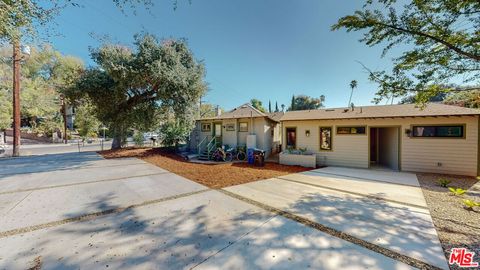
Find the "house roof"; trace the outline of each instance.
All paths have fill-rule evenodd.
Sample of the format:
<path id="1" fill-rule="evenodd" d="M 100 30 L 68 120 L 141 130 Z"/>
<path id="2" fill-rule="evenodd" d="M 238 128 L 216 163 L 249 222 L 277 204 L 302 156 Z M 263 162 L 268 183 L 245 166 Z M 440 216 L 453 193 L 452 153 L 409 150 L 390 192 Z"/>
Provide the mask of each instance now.
<path id="1" fill-rule="evenodd" d="M 436 103 L 428 103 L 423 109 L 414 104 L 389 105 L 371 106 L 363 106 L 355 107 L 353 111 L 349 108 L 338 108 L 314 110 L 292 111 L 287 111 L 280 121 L 299 120 L 318 120 L 349 119 L 372 118 L 412 117 L 443 116 L 480 115 L 480 110 Z"/>
<path id="2" fill-rule="evenodd" d="M 220 115 L 215 117 L 202 118 L 199 120 L 211 120 L 232 119 L 242 118 L 261 117 L 265 117 L 277 122 L 279 122 L 279 118 L 278 116 L 272 117 L 274 116 L 270 116 L 271 114 L 264 113 L 255 108 L 250 104 L 249 103 L 245 103 L 245 104 L 239 106 L 227 112 L 225 112 Z"/>
<path id="3" fill-rule="evenodd" d="M 275 121 L 279 122 L 282 117 L 283 117 L 285 113 L 283 112 L 272 112 L 274 113 L 269 113 L 267 114 L 269 118 L 270 118 Z"/>

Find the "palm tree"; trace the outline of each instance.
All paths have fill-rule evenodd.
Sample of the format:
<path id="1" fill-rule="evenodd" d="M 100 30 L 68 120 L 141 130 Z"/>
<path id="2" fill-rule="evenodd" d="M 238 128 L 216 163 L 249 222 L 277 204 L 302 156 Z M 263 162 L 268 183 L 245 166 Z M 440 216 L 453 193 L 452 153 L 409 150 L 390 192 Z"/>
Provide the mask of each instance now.
<path id="1" fill-rule="evenodd" d="M 348 104 L 347 105 L 348 108 L 351 104 L 351 101 L 353 93 L 354 88 L 358 87 L 357 86 L 357 81 L 355 80 L 353 80 L 350 82 L 351 92 Z"/>

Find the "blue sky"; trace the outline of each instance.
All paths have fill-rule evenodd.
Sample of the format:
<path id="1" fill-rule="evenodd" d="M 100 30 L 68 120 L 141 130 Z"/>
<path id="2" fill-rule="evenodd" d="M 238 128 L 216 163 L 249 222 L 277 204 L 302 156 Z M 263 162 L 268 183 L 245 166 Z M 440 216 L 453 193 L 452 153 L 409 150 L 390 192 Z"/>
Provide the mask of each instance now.
<path id="1" fill-rule="evenodd" d="M 341 31 L 330 32 L 330 27 L 341 17 L 361 8 L 361 1 L 341 0 L 263 0 L 244 0 L 240 1 L 226 0 L 192 0 L 190 4 L 185 0 L 179 0 L 178 10 L 173 10 L 172 0 L 157 1 L 149 13 L 140 7 L 135 16 L 129 11 L 126 16 L 108 0 L 82 0 L 83 7 L 69 7 L 56 19 L 57 25 L 54 30 L 61 35 L 49 38 L 52 45 L 63 53 L 80 57 L 89 65 L 93 64 L 90 59 L 88 50 L 89 46 L 97 47 L 100 43 L 89 34 L 94 32 L 96 36 L 108 35 L 112 41 L 127 45 L 131 45 L 134 33 L 147 32 L 162 37 L 186 38 L 196 57 L 204 61 L 207 72 L 206 80 L 209 84 L 210 90 L 203 100 L 229 109 L 248 101 L 252 98 L 259 98 L 266 106 L 271 99 L 273 108 L 275 103 L 289 105 L 292 94 L 304 94 L 317 97 L 325 94 L 327 107 L 346 106 L 350 92 L 349 82 L 355 78 L 358 82 L 358 89 L 354 92 L 353 102 L 357 105 L 370 105 L 375 92 L 376 86 L 367 80 L 367 74 L 356 61 L 360 61 L 372 69 L 385 69 L 390 67 L 390 55 L 381 59 L 381 47 L 370 48 L 359 42 L 360 34 Z"/>

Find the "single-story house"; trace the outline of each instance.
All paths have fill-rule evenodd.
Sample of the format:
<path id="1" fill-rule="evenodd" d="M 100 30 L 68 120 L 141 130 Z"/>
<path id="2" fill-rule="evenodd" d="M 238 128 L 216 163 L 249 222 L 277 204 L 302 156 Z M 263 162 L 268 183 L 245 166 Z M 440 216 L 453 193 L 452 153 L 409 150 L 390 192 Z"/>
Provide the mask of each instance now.
<path id="1" fill-rule="evenodd" d="M 208 144 L 214 140 L 216 147 L 223 145 L 227 145 L 230 147 L 247 146 L 247 139 L 256 148 L 264 150 L 267 157 L 271 154 L 278 151 L 281 137 L 280 119 L 284 112 L 268 113 L 264 113 L 255 108 L 250 104 L 246 103 L 227 112 L 222 113 L 218 111 L 216 116 L 203 118 L 196 121 L 196 125 L 190 136 L 190 149 L 196 152 L 200 153 L 204 152 Z"/>
<path id="2" fill-rule="evenodd" d="M 295 149 L 306 148 L 307 152 L 315 153 L 317 165 L 356 167 L 363 168 L 373 168 L 380 167 L 404 171 L 443 173 L 473 176 L 480 175 L 479 160 L 479 132 L 480 110 L 441 104 L 429 103 L 422 109 L 413 104 L 357 107 L 296 111 L 290 111 L 285 113 L 281 120 L 283 130 L 282 143 L 284 150 L 290 148 Z"/>

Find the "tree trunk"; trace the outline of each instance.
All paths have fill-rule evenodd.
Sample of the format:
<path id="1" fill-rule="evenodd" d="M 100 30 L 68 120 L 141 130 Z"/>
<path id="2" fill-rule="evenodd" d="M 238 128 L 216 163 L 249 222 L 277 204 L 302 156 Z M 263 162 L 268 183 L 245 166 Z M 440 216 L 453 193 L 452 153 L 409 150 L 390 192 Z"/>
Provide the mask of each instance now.
<path id="1" fill-rule="evenodd" d="M 115 135 L 113 138 L 112 145 L 111 149 L 113 150 L 117 149 L 121 149 L 122 145 L 122 136 L 120 135 Z"/>
<path id="2" fill-rule="evenodd" d="M 124 138 L 123 129 L 121 126 L 116 126 L 112 128 L 113 132 L 113 138 L 111 150 L 117 149 L 121 149 L 124 142 Z"/>

